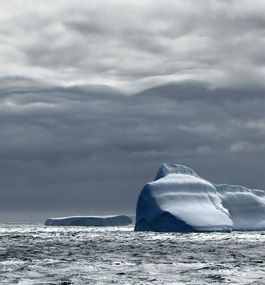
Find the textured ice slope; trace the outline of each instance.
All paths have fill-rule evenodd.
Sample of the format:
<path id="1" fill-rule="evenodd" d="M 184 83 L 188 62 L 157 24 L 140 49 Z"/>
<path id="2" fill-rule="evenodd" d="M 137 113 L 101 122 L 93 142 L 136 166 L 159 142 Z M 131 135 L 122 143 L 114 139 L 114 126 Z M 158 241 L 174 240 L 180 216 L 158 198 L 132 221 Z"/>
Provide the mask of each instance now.
<path id="1" fill-rule="evenodd" d="M 231 216 L 233 223 L 233 230 L 265 230 L 265 190 L 252 190 L 241 186 L 219 185 L 215 185 L 219 197 L 221 198 L 223 206 L 228 210 Z"/>
<path id="2" fill-rule="evenodd" d="M 45 225 L 54 226 L 123 226 L 128 225 L 132 223 L 132 219 L 127 216 L 123 215 L 120 215 L 116 216 L 101 216 L 97 217 L 85 216 L 63 217 L 65 218 L 53 218 L 46 220 Z"/>
<path id="3" fill-rule="evenodd" d="M 147 184 L 143 189 L 138 199 L 136 214 L 136 220 L 135 231 L 172 231 L 181 232 L 204 231 L 231 231 L 232 229 L 243 230 L 255 230 L 265 228 L 265 192 L 261 190 L 250 190 L 243 187 L 223 185 L 215 185 L 201 178 L 191 169 L 184 166 L 172 164 L 164 164 L 160 168 L 154 181 Z"/>

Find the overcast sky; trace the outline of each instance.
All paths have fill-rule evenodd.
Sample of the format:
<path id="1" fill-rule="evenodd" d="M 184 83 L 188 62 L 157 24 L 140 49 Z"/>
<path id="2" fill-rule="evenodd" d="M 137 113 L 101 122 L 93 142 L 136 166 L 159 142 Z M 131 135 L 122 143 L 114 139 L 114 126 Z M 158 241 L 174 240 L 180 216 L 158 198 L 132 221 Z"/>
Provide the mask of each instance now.
<path id="1" fill-rule="evenodd" d="M 41 221 L 53 216 L 105 214 L 134 214 L 137 198 L 143 186 L 154 178 L 160 165 L 165 162 L 181 164 L 191 167 L 199 175 L 213 182 L 244 185 L 248 187 L 265 189 L 264 171 L 265 133 L 265 1 L 191 1 L 169 0 L 165 1 L 83 0 L 54 1 L 26 0 L 2 0 L 0 6 L 0 178 L 0 222 L 13 221 Z"/>

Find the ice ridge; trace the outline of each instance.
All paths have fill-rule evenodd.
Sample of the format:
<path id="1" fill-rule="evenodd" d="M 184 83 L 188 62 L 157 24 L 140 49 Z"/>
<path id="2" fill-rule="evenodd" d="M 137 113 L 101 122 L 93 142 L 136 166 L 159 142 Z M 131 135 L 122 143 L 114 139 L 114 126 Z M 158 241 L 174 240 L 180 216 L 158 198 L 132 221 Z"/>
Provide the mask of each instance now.
<path id="1" fill-rule="evenodd" d="M 145 185 L 140 194 L 137 202 L 135 231 L 174 231 L 178 232 L 207 231 L 218 231 L 247 230 L 261 230 L 265 229 L 265 190 L 249 189 L 242 186 L 218 185 L 212 183 L 198 176 L 192 169 L 182 165 L 172 164 L 165 163 L 160 167 L 154 181 Z"/>

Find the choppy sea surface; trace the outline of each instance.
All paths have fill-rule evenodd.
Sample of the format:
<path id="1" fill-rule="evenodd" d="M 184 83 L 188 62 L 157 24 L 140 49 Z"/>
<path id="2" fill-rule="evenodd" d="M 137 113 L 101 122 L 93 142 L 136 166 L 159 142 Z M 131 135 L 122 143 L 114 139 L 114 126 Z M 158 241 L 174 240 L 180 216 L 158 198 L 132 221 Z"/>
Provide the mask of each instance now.
<path id="1" fill-rule="evenodd" d="M 265 284 L 265 232 L 200 233 L 181 234 L 171 233 L 133 232 L 133 226 L 123 227 L 52 227 L 39 225 L 9 224 L 2 224 L 0 230 L 0 284 L 59 284 L 63 285 L 70 284 L 211 284 L 219 283 L 230 284 Z"/>

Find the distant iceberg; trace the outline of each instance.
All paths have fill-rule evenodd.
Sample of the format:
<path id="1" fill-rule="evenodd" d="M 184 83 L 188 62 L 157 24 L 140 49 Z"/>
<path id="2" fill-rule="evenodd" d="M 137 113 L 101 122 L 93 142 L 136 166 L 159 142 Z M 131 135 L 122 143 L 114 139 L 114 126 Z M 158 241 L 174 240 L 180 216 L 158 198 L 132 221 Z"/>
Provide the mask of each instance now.
<path id="1" fill-rule="evenodd" d="M 265 230 L 265 190 L 251 190 L 240 186 L 218 185 L 213 184 L 197 175 L 192 169 L 184 166 L 173 164 L 163 164 L 159 170 L 154 181 L 147 184 L 140 193 L 137 204 L 135 231 L 181 232 L 201 232 L 218 231 L 247 230 Z"/>
<path id="2" fill-rule="evenodd" d="M 132 224 L 132 219 L 129 217 L 125 215 L 117 215 L 115 216 L 75 216 L 69 217 L 55 218 L 47 219 L 45 223 L 45 225 L 50 226 L 124 226 Z"/>

